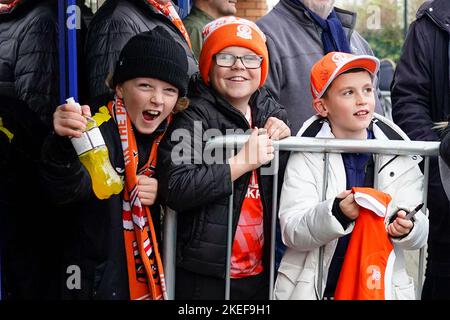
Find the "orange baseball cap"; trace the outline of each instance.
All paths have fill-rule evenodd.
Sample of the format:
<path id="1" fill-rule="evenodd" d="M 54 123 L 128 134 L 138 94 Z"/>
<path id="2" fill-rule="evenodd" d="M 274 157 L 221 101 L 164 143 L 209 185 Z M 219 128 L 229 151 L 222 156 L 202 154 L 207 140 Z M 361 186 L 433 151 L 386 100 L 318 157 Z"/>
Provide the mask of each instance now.
<path id="1" fill-rule="evenodd" d="M 379 67 L 379 61 L 376 57 L 368 55 L 356 55 L 339 52 L 330 52 L 323 57 L 313 65 L 310 76 L 311 90 L 314 99 L 321 98 L 332 82 L 341 74 L 349 70 L 359 68 L 364 69 L 373 75 L 377 74 Z"/>
<path id="2" fill-rule="evenodd" d="M 261 68 L 261 79 L 259 87 L 263 85 L 268 75 L 269 61 L 269 56 L 266 44 L 266 38 L 264 34 L 255 23 L 246 19 L 240 18 L 233 16 L 226 16 L 217 19 L 207 24 L 204 28 L 202 33 L 204 41 L 199 58 L 199 68 L 201 76 L 205 84 L 209 85 L 208 77 L 213 61 L 213 56 L 224 48 L 232 46 L 236 46 L 248 48 L 257 54 L 263 57 Z"/>

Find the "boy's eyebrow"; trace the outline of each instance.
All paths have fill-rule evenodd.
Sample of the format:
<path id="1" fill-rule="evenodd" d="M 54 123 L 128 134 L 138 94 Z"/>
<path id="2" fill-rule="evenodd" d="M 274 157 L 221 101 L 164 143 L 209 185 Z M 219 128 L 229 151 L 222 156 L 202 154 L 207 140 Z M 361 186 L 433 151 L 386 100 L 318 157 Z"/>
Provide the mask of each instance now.
<path id="1" fill-rule="evenodd" d="M 357 87 L 355 86 L 349 85 L 347 86 L 346 86 L 340 89 L 340 91 L 343 90 L 350 89 L 354 89 Z M 368 86 L 372 87 L 374 86 L 372 82 L 368 83 L 365 84 L 361 86 L 363 87 L 368 87 Z"/>

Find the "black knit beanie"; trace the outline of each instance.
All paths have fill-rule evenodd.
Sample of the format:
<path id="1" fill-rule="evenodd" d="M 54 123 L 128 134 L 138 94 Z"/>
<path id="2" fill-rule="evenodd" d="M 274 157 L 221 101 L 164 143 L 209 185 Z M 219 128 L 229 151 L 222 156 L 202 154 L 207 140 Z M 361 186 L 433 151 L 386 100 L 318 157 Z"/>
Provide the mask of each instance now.
<path id="1" fill-rule="evenodd" d="M 182 46 L 174 40 L 172 36 L 161 26 L 157 26 L 153 30 L 141 33 L 132 37 L 125 45 L 120 54 L 113 76 L 113 86 L 131 79 L 141 77 L 155 78 L 171 84 L 179 89 L 179 96 L 185 96 L 187 92 L 187 88 L 189 80 L 188 71 L 188 62 L 186 52 Z"/>

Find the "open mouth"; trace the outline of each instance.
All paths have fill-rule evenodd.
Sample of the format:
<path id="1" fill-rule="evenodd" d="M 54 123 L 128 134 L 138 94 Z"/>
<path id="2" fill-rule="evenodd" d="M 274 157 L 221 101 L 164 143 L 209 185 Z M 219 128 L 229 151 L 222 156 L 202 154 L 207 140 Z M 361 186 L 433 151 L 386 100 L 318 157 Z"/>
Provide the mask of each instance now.
<path id="1" fill-rule="evenodd" d="M 369 114 L 369 111 L 367 110 L 361 110 L 359 111 L 354 113 L 353 115 L 356 116 L 365 116 Z"/>
<path id="2" fill-rule="evenodd" d="M 236 76 L 228 78 L 229 81 L 233 81 L 240 82 L 247 80 L 247 79 L 241 76 Z"/>
<path id="3" fill-rule="evenodd" d="M 146 110 L 142 112 L 143 116 L 143 118 L 147 121 L 151 121 L 155 119 L 160 116 L 161 112 L 160 111 L 152 110 Z"/>

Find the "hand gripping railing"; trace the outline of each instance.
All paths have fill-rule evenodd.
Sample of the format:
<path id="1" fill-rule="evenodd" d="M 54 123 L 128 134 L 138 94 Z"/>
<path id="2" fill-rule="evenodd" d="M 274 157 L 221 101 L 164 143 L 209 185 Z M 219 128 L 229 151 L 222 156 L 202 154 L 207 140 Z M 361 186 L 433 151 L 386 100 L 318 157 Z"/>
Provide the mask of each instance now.
<path id="1" fill-rule="evenodd" d="M 375 173 L 379 171 L 379 154 L 402 155 L 418 155 L 425 156 L 423 199 L 425 209 L 427 205 L 427 197 L 430 156 L 438 156 L 439 142 L 406 141 L 402 140 L 351 140 L 297 137 L 291 137 L 278 141 L 272 141 L 275 149 L 275 155 L 272 166 L 273 172 L 273 197 L 271 231 L 270 278 L 270 299 L 273 299 L 273 293 L 275 273 L 275 254 L 278 172 L 279 151 L 295 151 L 324 153 L 324 186 L 321 200 L 325 200 L 328 176 L 329 153 L 372 153 L 375 157 Z M 175 279 L 176 223 L 176 213 L 170 210 L 165 217 L 164 259 L 169 299 L 174 299 Z M 248 139 L 250 135 L 229 135 L 212 138 L 206 143 L 206 150 L 210 150 L 223 147 L 240 149 Z M 423 281 L 424 267 L 424 247 L 420 249 L 419 262 L 417 297 L 421 293 Z M 322 295 L 323 263 L 323 246 L 319 254 L 318 293 Z M 226 275 L 225 298 L 230 299 L 230 282 L 229 271 Z M 231 230 L 233 199 L 231 194 L 229 201 L 229 222 L 228 229 Z M 227 268 L 230 268 L 231 249 L 227 250 Z M 232 243 L 232 233 L 228 232 L 227 242 L 229 249 Z M 374 188 L 378 186 L 378 175 L 374 174 Z"/>

